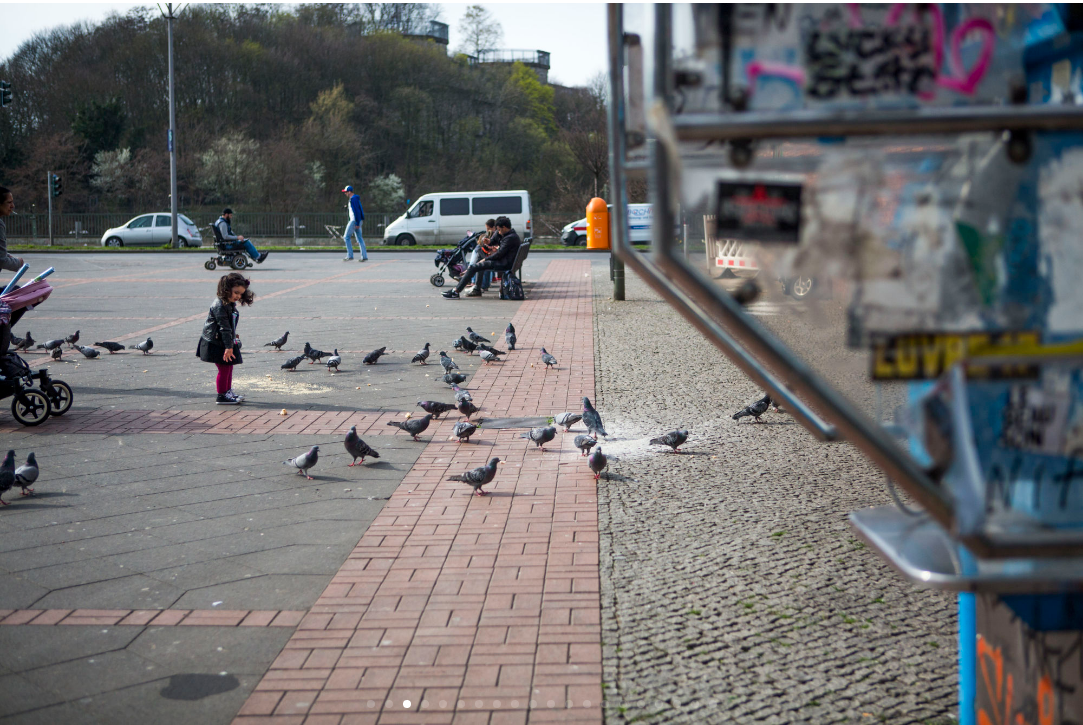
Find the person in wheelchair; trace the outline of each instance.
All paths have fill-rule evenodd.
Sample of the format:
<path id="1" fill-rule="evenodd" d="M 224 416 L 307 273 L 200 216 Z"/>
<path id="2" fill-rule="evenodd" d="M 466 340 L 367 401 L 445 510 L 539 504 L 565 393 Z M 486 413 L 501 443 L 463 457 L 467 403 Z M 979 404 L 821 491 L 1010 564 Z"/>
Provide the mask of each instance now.
<path id="1" fill-rule="evenodd" d="M 230 246 L 226 248 L 242 248 L 256 263 L 262 263 L 268 256 L 270 252 L 259 252 L 253 243 L 243 236 L 234 235 L 231 228 L 232 209 L 227 207 L 223 211 L 221 216 L 214 224 L 223 242 Z"/>

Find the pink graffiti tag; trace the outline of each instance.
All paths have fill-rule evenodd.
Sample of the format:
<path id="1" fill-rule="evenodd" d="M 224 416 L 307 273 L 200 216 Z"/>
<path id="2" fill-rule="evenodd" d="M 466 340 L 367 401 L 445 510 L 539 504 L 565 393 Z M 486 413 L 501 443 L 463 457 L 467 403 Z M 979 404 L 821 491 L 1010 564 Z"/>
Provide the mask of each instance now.
<path id="1" fill-rule="evenodd" d="M 984 18 L 971 18 L 956 27 L 950 39 L 950 56 L 951 76 L 940 75 L 943 59 L 944 22 L 942 12 L 937 4 L 933 3 L 925 6 L 932 16 L 934 23 L 933 45 L 935 49 L 934 63 L 938 76 L 935 81 L 940 87 L 971 96 L 987 72 L 991 62 L 996 36 L 995 30 L 991 22 Z M 978 60 L 968 72 L 964 70 L 960 48 L 962 43 L 970 33 L 975 31 L 984 35 L 982 48 Z M 897 3 L 892 6 L 885 23 L 890 27 L 895 25 L 908 6 L 904 3 Z M 918 96 L 927 99 L 936 94 L 927 92 Z"/>

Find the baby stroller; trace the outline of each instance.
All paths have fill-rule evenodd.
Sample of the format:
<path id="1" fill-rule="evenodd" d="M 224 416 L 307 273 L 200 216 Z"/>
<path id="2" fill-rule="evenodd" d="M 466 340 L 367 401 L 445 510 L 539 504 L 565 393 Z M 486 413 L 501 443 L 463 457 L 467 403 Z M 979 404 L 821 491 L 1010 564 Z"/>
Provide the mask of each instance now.
<path id="1" fill-rule="evenodd" d="M 214 246 L 217 253 L 209 260 L 204 265 L 207 270 L 214 271 L 218 265 L 231 267 L 236 270 L 240 270 L 254 266 L 254 261 L 249 258 L 242 242 L 238 241 L 227 241 L 222 238 L 221 233 L 217 226 L 212 224 L 211 228 L 214 236 Z"/>
<path id="2" fill-rule="evenodd" d="M 452 249 L 442 249 L 438 250 L 434 261 L 435 265 L 440 271 L 430 277 L 430 283 L 436 287 L 442 287 L 445 283 L 445 273 L 453 279 L 458 281 L 469 265 L 468 260 L 469 256 L 477 246 L 477 241 L 482 232 L 471 233 L 457 243 L 456 247 Z"/>

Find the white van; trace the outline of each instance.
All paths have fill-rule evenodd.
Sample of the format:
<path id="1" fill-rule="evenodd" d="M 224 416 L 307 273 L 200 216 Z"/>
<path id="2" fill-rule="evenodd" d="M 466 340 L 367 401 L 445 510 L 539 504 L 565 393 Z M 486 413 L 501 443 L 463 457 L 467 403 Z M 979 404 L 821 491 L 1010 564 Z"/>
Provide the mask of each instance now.
<path id="1" fill-rule="evenodd" d="M 486 219 L 507 216 L 523 241 L 533 236 L 529 193 L 524 190 L 511 191 L 496 191 L 433 193 L 422 196 L 405 213 L 386 227 L 383 241 L 385 245 L 413 245 L 454 244 L 471 232 L 483 231 Z"/>

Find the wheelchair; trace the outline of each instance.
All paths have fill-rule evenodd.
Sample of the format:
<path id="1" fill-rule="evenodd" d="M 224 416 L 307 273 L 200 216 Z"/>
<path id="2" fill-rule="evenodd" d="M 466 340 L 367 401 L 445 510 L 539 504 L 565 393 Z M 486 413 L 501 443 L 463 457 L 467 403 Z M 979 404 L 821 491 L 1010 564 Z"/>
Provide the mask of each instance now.
<path id="1" fill-rule="evenodd" d="M 217 226 L 213 225 L 211 227 L 214 237 L 215 255 L 204 264 L 206 270 L 213 271 L 218 266 L 228 266 L 235 270 L 240 270 L 254 266 L 254 262 L 247 254 L 242 242 L 224 241 Z"/>

